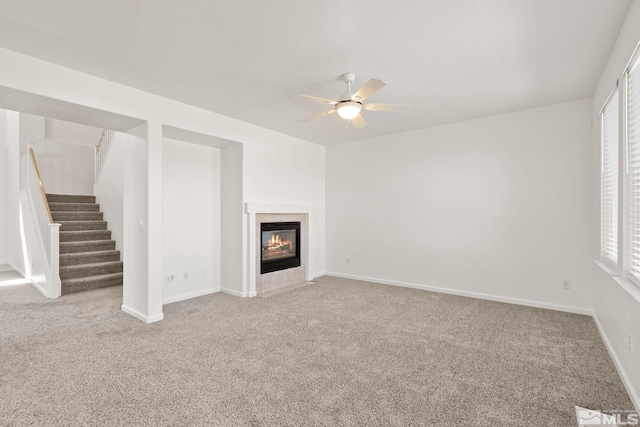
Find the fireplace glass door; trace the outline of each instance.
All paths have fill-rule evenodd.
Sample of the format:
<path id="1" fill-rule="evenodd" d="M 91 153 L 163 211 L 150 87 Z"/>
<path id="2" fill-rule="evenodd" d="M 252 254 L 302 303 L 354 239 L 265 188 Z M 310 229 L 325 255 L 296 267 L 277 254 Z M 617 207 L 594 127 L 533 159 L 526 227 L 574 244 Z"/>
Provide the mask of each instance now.
<path id="1" fill-rule="evenodd" d="M 274 223 L 261 223 L 261 274 L 300 266 L 300 222 L 278 222 Z"/>

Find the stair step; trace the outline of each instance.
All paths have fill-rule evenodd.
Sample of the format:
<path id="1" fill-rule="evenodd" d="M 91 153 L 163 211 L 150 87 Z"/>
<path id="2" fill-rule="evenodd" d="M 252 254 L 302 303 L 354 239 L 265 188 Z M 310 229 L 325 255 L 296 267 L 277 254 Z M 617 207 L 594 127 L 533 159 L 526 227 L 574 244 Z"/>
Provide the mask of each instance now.
<path id="1" fill-rule="evenodd" d="M 88 264 L 106 262 L 120 261 L 120 251 L 114 250 L 107 250 L 101 251 L 84 252 L 60 254 L 60 267 L 73 266 L 73 265 Z"/>
<path id="2" fill-rule="evenodd" d="M 76 265 L 60 267 L 59 272 L 61 280 L 67 280 L 76 278 L 87 277 L 116 273 L 121 273 L 123 270 L 123 263 L 120 261 L 111 261 L 109 262 L 103 262 L 97 263 Z"/>
<path id="3" fill-rule="evenodd" d="M 121 286 L 123 283 L 123 273 L 114 273 L 108 274 L 65 280 L 62 280 L 62 295 L 65 295 L 78 292 L 92 290 L 114 286 Z"/>
<path id="4" fill-rule="evenodd" d="M 89 252 L 95 252 L 111 250 L 115 250 L 115 241 L 111 240 L 101 240 L 97 241 L 86 241 L 64 242 L 60 242 L 60 254 L 80 253 Z"/>
<path id="5" fill-rule="evenodd" d="M 62 242 L 93 241 L 106 240 L 111 240 L 111 231 L 107 230 L 89 230 L 85 231 L 61 231 L 59 234 L 59 241 Z"/>
<path id="6" fill-rule="evenodd" d="M 77 231 L 100 230 L 107 230 L 107 221 L 58 221 L 61 225 L 60 231 Z"/>
<path id="7" fill-rule="evenodd" d="M 73 221 L 99 221 L 103 220 L 103 212 L 79 212 L 57 211 L 51 211 L 54 222 Z"/>
<path id="8" fill-rule="evenodd" d="M 46 194 L 49 203 L 55 202 L 66 203 L 95 203 L 96 197 L 92 195 L 77 195 L 55 194 L 51 194 Z"/>
<path id="9" fill-rule="evenodd" d="M 54 202 L 49 204 L 50 211 L 79 212 L 99 212 L 99 204 L 91 203 L 66 203 Z"/>

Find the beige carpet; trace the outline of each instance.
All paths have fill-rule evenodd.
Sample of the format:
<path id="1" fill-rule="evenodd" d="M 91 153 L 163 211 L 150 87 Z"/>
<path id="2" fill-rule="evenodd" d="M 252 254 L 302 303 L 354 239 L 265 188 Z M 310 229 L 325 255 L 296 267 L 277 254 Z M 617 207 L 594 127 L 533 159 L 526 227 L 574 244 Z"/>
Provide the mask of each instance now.
<path id="1" fill-rule="evenodd" d="M 417 425 L 460 426 L 575 426 L 574 404 L 593 409 L 632 409 L 631 403 L 590 317 L 328 277 L 322 277 L 314 284 L 267 298 L 240 299 L 223 293 L 165 306 L 165 320 L 148 326 L 120 311 L 122 287 L 69 295 L 53 301 L 45 299 L 29 285 L 0 287 L 0 425 L 5 426 L 343 426 L 398 426 Z"/>

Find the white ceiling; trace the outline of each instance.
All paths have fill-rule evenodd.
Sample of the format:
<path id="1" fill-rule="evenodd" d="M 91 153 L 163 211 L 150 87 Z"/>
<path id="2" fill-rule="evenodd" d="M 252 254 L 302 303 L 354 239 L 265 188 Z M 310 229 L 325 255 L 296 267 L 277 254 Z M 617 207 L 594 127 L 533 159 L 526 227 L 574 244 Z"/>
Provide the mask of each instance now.
<path id="1" fill-rule="evenodd" d="M 0 46 L 324 145 L 372 137 L 566 101 L 591 97 L 632 0 L 406 0 L 399 2 L 384 0 L 332 0 L 310 1 L 282 0 L 135 0 L 88 1 L 84 0 L 0 0 Z M 346 89 L 339 76 L 348 70 L 357 73 L 356 88 L 375 76 L 388 84 L 367 101 L 413 104 L 417 107 L 411 114 L 363 112 L 369 126 L 358 131 L 335 115 L 300 124 L 298 119 L 323 110 L 326 106 L 292 98 L 291 94 L 300 93 L 335 99 Z"/>

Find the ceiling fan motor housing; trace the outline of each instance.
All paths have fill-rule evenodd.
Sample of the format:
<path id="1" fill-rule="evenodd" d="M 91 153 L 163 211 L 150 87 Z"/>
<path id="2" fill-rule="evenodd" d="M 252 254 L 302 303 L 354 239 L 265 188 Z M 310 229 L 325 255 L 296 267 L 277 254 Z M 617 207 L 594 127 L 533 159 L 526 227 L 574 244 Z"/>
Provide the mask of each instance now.
<path id="1" fill-rule="evenodd" d="M 336 104 L 335 108 L 339 116 L 346 120 L 350 120 L 359 114 L 362 109 L 362 103 L 354 101 L 349 98 L 348 100 L 342 100 Z"/>

